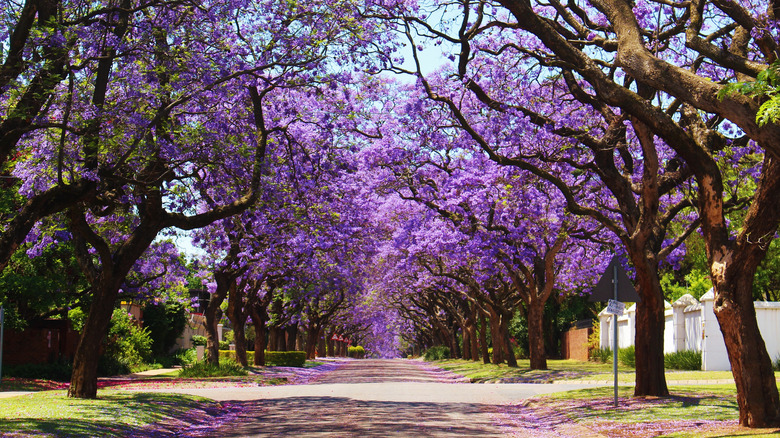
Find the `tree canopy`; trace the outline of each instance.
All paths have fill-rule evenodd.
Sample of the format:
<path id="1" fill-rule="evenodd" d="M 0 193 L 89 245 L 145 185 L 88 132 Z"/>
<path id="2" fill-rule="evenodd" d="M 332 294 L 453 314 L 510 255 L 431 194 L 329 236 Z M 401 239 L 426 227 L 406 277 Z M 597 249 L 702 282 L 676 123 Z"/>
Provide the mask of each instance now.
<path id="1" fill-rule="evenodd" d="M 12 309 L 16 323 L 62 313 L 69 305 L 90 306 L 75 360 L 69 395 L 95 398 L 98 349 L 118 299 L 188 301 L 187 286 L 206 288 L 209 358 L 218 360 L 216 325 L 224 313 L 234 328 L 239 360 L 246 364 L 246 327 L 253 326 L 255 349 L 304 347 L 310 357 L 346 337 L 377 355 L 394 355 L 441 343 L 463 357 L 516 364 L 513 321 L 525 320 L 532 368 L 543 368 L 556 349 L 542 335 L 551 308 L 588 291 L 612 254 L 619 254 L 639 290 L 636 395 L 668 395 L 663 364 L 664 300 L 678 294 L 682 283 L 711 284 L 738 391 L 741 424 L 755 426 L 780 423 L 780 403 L 771 364 L 756 324 L 753 299 L 778 293 L 777 230 L 780 219 L 780 130 L 777 123 L 777 4 L 760 0 L 712 0 L 452 1 L 281 2 L 258 0 L 103 2 L 25 0 L 2 5 L 0 85 L 0 259 L 3 305 Z M 171 240 L 185 231 L 203 254 L 186 261 Z"/>

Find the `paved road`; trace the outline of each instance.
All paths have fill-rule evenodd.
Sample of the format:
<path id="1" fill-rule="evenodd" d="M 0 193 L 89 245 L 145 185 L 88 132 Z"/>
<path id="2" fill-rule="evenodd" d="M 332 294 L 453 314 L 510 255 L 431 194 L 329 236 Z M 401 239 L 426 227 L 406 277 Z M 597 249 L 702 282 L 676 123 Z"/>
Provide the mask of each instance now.
<path id="1" fill-rule="evenodd" d="M 460 384 L 452 374 L 430 369 L 420 362 L 404 360 L 357 360 L 348 362 L 311 384 L 255 388 L 207 389 L 191 389 L 178 391 L 230 402 L 235 409 L 233 413 L 217 424 L 184 432 L 185 437 L 221 436 L 226 437 L 268 436 L 307 437 L 450 437 L 530 436 L 502 413 L 501 405 L 519 402 L 534 395 L 594 386 L 583 384 Z"/>

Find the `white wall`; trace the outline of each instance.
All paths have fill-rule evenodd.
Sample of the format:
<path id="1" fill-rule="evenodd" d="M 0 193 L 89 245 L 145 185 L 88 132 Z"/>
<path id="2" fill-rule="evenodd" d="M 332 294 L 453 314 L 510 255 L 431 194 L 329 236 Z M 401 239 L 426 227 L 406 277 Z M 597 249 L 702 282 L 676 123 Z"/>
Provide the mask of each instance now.
<path id="1" fill-rule="evenodd" d="M 754 303 L 756 310 L 756 315 L 760 331 L 764 340 L 768 354 L 771 360 L 774 361 L 780 357 L 780 329 L 780 302 L 769 302 L 759 301 Z"/>
<path id="2" fill-rule="evenodd" d="M 677 338 L 674 324 L 673 311 L 671 307 L 668 302 L 666 302 L 665 311 L 665 318 L 664 341 L 664 351 L 676 351 L 676 342 Z"/>
<path id="3" fill-rule="evenodd" d="M 730 370 L 730 366 L 723 337 L 713 309 L 714 301 L 714 292 L 711 288 L 705 295 L 701 297 L 702 308 L 701 315 L 701 324 L 703 333 L 702 344 L 702 369 L 706 371 L 721 371 Z"/>
<path id="4" fill-rule="evenodd" d="M 672 304 L 666 303 L 665 315 L 664 352 L 668 353 L 685 350 L 702 351 L 702 369 L 710 371 L 719 370 L 731 370 L 722 334 L 713 310 L 714 293 L 712 289 L 698 301 L 689 295 L 685 295 Z M 780 358 L 780 302 L 755 302 L 756 316 L 761 334 L 766 344 L 767 352 L 772 360 Z M 619 336 L 619 348 L 624 348 L 635 344 L 636 305 L 632 305 L 618 320 Z M 598 315 L 601 329 L 600 348 L 613 348 L 611 325 L 612 316 L 602 312 Z"/>

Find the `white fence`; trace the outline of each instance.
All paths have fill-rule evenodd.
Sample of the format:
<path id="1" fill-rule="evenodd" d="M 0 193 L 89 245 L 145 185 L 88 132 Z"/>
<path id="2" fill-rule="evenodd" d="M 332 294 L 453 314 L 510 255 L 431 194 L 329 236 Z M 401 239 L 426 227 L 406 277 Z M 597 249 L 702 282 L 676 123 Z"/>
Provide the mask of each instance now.
<path id="1" fill-rule="evenodd" d="M 672 304 L 666 302 L 664 338 L 664 353 L 688 350 L 702 351 L 702 370 L 731 370 L 722 334 L 713 310 L 714 293 L 712 289 L 698 301 L 690 295 L 685 295 Z M 764 302 L 758 301 L 754 303 L 759 328 L 766 345 L 769 356 L 774 360 L 780 356 L 780 302 Z M 634 345 L 636 322 L 636 305 L 632 305 L 618 320 L 618 337 L 619 347 L 623 348 Z M 612 348 L 613 343 L 612 316 L 603 311 L 598 315 L 600 324 L 600 347 L 605 348 Z"/>

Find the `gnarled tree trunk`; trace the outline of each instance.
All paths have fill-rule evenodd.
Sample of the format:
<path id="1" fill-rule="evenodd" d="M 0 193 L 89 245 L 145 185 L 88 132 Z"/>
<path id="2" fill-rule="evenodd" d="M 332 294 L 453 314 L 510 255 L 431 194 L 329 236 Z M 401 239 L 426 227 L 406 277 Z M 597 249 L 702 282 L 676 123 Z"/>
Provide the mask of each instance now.
<path id="1" fill-rule="evenodd" d="M 751 427 L 780 426 L 780 402 L 772 362 L 758 328 L 752 294 L 754 275 L 776 233 L 780 219 L 780 204 L 777 197 L 780 192 L 780 160 L 766 154 L 761 180 L 736 241 L 730 239 L 725 220 L 719 219 L 718 205 L 709 205 L 711 218 L 704 225 L 710 269 L 715 291 L 714 311 L 721 327 L 737 389 L 737 399 L 740 410 L 739 423 Z"/>
<path id="2" fill-rule="evenodd" d="M 119 285 L 106 279 L 97 284 L 93 296 L 93 301 L 84 327 L 81 334 L 74 358 L 71 382 L 68 391 L 68 397 L 87 398 L 96 398 L 97 392 L 97 371 L 101 348 L 106 335 L 118 293 Z"/>

